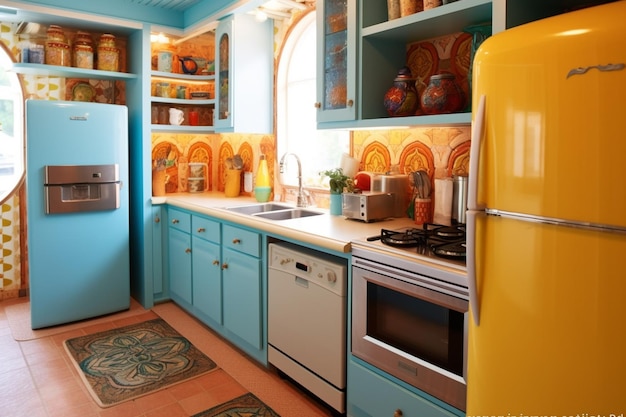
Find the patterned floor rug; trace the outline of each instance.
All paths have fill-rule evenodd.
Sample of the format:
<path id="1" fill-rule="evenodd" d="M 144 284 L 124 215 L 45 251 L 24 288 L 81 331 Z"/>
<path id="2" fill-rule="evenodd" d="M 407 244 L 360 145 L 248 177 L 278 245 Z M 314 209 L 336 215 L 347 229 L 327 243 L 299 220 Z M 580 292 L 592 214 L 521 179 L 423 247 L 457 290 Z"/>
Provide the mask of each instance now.
<path id="1" fill-rule="evenodd" d="M 108 407 L 141 396 L 217 369 L 216 363 L 197 349 L 187 340 L 160 318 L 144 322 L 102 332 L 65 340 L 65 347 L 90 391 L 95 401 L 102 407 Z"/>
<path id="2" fill-rule="evenodd" d="M 196 414 L 192 417 L 281 417 L 250 392 L 239 397 L 205 411 Z"/>

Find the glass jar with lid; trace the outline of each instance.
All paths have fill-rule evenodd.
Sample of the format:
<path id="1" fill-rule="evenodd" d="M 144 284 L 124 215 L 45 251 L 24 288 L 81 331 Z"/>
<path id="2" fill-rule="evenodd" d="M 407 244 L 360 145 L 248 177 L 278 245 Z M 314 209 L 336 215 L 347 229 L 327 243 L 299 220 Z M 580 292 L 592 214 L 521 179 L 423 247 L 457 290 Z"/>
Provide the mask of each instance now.
<path id="1" fill-rule="evenodd" d="M 94 54 L 92 37 L 88 32 L 78 31 L 75 37 L 73 48 L 73 65 L 78 68 L 93 69 L 93 60 Z"/>
<path id="2" fill-rule="evenodd" d="M 71 53 L 70 46 L 63 30 L 59 25 L 50 25 L 47 31 L 47 36 L 45 46 L 45 63 L 49 65 L 66 66 L 71 66 Z"/>
<path id="3" fill-rule="evenodd" d="M 116 45 L 116 39 L 114 35 L 104 33 L 106 34 L 101 35 L 98 45 L 97 52 L 97 69 L 107 71 L 119 71 L 119 50 Z"/>

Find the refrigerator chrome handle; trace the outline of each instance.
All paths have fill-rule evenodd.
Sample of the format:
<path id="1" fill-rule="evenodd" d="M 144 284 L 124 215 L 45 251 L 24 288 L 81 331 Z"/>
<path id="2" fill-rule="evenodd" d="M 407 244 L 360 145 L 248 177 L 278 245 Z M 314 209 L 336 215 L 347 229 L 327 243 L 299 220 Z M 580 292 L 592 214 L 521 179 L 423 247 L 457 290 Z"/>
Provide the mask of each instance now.
<path id="1" fill-rule="evenodd" d="M 478 179 L 479 173 L 478 173 L 480 158 L 480 149 L 483 141 L 485 120 L 485 116 L 486 96 L 481 94 L 476 111 L 476 115 L 472 127 L 469 169 L 467 206 L 468 210 L 482 210 L 485 208 L 478 205 L 477 196 Z"/>
<path id="2" fill-rule="evenodd" d="M 480 322 L 480 314 L 477 288 L 476 265 L 476 253 L 475 249 L 476 245 L 476 217 L 481 213 L 474 210 L 468 210 L 466 214 L 466 248 L 467 252 L 466 261 L 466 265 L 468 281 L 468 286 L 470 309 L 474 320 L 475 326 L 479 326 Z"/>

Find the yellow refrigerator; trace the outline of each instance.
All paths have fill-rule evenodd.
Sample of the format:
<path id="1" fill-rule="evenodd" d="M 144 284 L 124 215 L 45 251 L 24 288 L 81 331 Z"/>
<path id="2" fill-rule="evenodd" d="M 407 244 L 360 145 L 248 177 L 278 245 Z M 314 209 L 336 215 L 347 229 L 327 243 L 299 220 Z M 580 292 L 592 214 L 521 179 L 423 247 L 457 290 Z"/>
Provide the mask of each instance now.
<path id="1" fill-rule="evenodd" d="M 626 1 L 619 1 L 547 18 L 499 33 L 486 40 L 476 54 L 473 70 L 473 112 L 467 221 L 467 264 L 470 294 L 470 322 L 468 332 L 467 416 L 626 416 L 626 22 Z"/>

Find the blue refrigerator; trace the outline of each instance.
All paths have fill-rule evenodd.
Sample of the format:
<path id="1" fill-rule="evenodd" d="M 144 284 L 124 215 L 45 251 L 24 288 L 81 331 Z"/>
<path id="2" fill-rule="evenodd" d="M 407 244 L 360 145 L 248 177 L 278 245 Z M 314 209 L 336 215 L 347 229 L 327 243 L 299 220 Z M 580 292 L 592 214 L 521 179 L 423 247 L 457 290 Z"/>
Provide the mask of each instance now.
<path id="1" fill-rule="evenodd" d="M 32 328 L 36 329 L 90 318 L 128 309 L 130 305 L 128 160 L 128 109 L 124 106 L 107 104 L 57 101 L 28 100 L 26 104 L 27 206 L 27 239 Z"/>

